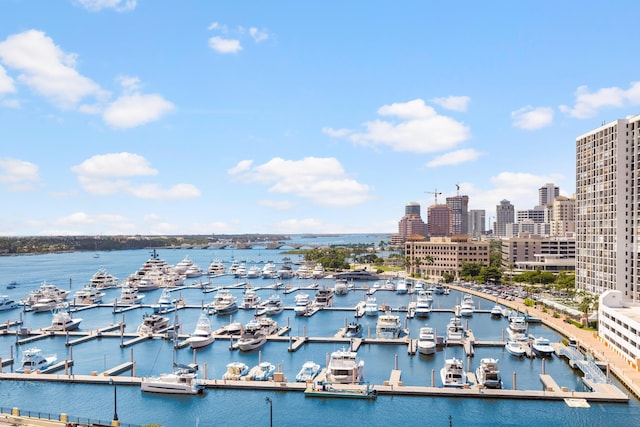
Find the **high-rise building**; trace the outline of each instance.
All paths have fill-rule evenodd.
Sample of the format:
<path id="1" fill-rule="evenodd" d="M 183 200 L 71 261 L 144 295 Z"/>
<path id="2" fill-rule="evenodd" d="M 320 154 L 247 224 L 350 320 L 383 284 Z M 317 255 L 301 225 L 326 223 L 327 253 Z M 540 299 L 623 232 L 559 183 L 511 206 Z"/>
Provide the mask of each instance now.
<path id="1" fill-rule="evenodd" d="M 451 235 L 464 235 L 469 234 L 468 229 L 468 207 L 469 197 L 465 195 L 461 196 L 457 194 L 455 197 L 446 197 L 446 203 L 451 209 L 451 218 L 452 222 Z"/>
<path id="2" fill-rule="evenodd" d="M 575 235 L 575 206 L 576 202 L 575 197 L 572 198 L 568 198 L 564 196 L 558 196 L 551 205 L 550 236 L 568 237 Z"/>
<path id="3" fill-rule="evenodd" d="M 410 202 L 405 205 L 405 214 L 399 222 L 398 229 L 398 234 L 391 236 L 391 245 L 403 245 L 409 235 L 415 234 L 426 237 L 428 234 L 428 230 L 427 226 L 422 219 L 420 213 L 421 209 L 419 204 L 415 202 Z"/>
<path id="4" fill-rule="evenodd" d="M 476 239 L 485 234 L 486 232 L 486 215 L 485 210 L 475 210 L 471 209 L 469 213 L 469 220 L 468 231 L 469 235 Z"/>
<path id="5" fill-rule="evenodd" d="M 452 214 L 451 207 L 445 204 L 434 204 L 429 207 L 427 219 L 428 231 L 428 236 L 450 236 L 452 228 Z"/>
<path id="6" fill-rule="evenodd" d="M 545 206 L 553 202 L 558 195 L 559 197 L 559 188 L 552 183 L 548 183 L 542 187 L 538 189 L 539 195 L 539 206 Z"/>
<path id="7" fill-rule="evenodd" d="M 507 200 L 502 200 L 499 205 L 496 206 L 496 225 L 495 229 L 494 234 L 499 237 L 507 237 L 506 228 L 506 224 L 514 223 L 514 206 Z"/>

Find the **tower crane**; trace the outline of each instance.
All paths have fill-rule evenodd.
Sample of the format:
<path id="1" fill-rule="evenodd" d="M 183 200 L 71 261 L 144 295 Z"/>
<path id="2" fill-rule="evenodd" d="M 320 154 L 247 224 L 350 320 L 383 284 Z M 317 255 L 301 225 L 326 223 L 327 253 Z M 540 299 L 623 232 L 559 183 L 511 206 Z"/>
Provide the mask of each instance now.
<path id="1" fill-rule="evenodd" d="M 437 199 L 438 195 L 440 195 L 443 193 L 438 191 L 436 187 L 435 191 L 425 191 L 425 193 L 429 194 L 433 194 L 434 196 L 436 206 L 438 204 Z"/>

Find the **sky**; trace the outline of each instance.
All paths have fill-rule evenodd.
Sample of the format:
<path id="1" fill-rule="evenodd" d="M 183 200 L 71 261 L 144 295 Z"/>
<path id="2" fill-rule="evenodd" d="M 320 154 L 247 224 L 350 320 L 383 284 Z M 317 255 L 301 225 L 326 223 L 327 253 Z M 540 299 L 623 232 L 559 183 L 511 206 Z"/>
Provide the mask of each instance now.
<path id="1" fill-rule="evenodd" d="M 457 194 L 469 196 L 469 209 L 484 209 L 489 223 L 501 201 L 507 199 L 520 211 L 538 205 L 538 188 L 552 182 L 563 196 L 575 193 L 575 139 L 605 123 L 640 113 L 640 57 L 637 53 L 638 3 L 631 1 L 588 2 L 522 1 L 314 1 L 23 0 L 0 0 L 0 236 L 59 235 L 309 233 L 395 233 L 407 202 L 420 202 L 424 221 L 428 206 Z"/>

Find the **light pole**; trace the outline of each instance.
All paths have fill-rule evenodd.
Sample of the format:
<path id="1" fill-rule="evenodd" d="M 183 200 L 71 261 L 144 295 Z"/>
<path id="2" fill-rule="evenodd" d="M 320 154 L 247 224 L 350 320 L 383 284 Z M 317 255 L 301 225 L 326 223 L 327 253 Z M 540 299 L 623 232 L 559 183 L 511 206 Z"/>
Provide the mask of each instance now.
<path id="1" fill-rule="evenodd" d="M 110 380 L 110 384 L 114 385 L 113 386 L 114 396 L 114 410 L 113 421 L 118 421 L 117 408 L 117 388 L 116 384 L 112 378 Z"/>
<path id="2" fill-rule="evenodd" d="M 270 397 L 266 397 L 265 399 L 266 403 L 268 403 L 270 407 L 270 419 L 269 417 L 270 423 L 270 427 L 274 426 L 273 425 L 272 410 L 272 401 Z"/>

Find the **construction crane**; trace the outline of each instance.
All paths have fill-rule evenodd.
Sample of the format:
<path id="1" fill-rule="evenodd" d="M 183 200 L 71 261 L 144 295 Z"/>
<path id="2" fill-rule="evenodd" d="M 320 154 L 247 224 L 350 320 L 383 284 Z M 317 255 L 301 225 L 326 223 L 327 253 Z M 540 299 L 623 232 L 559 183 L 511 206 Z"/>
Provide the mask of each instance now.
<path id="1" fill-rule="evenodd" d="M 425 193 L 429 194 L 433 194 L 434 196 L 436 206 L 438 204 L 437 199 L 438 195 L 441 195 L 442 193 L 443 192 L 438 192 L 436 187 L 435 191 L 425 191 Z"/>

